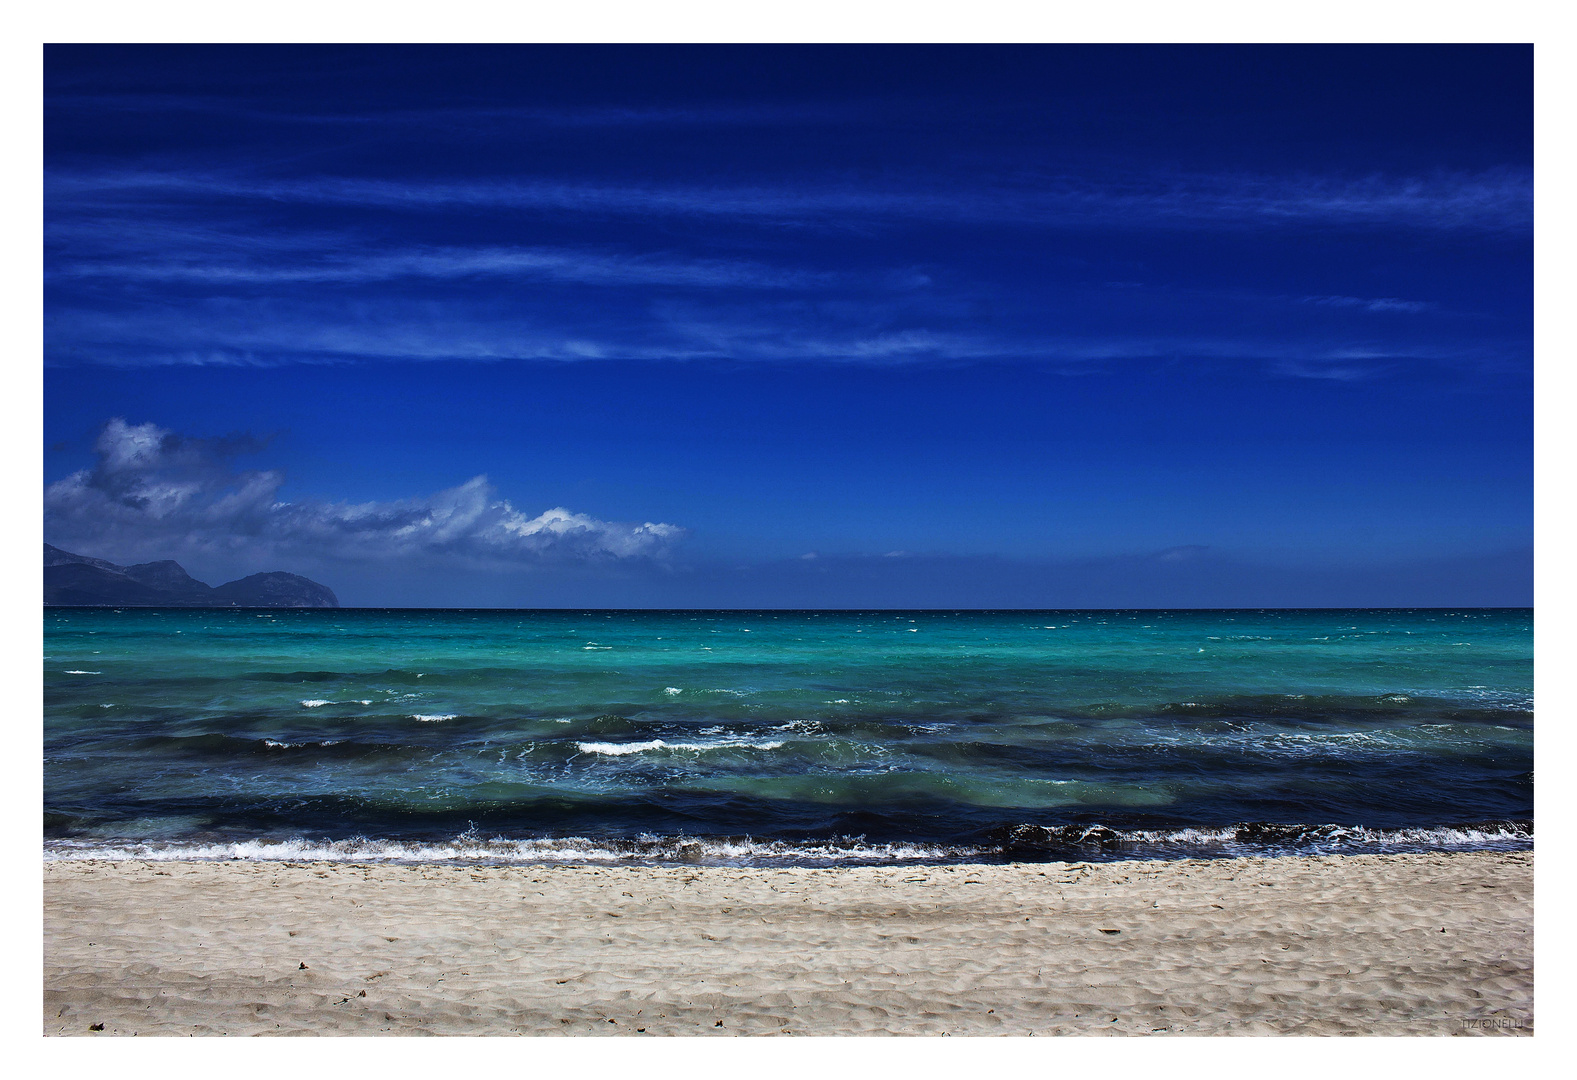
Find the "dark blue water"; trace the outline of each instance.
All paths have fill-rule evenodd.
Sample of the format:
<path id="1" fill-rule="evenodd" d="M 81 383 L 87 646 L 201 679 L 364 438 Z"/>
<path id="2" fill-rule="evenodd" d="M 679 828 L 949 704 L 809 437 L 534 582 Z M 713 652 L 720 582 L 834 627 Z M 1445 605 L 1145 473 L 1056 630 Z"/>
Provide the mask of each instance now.
<path id="1" fill-rule="evenodd" d="M 734 862 L 1087 857 L 1528 846 L 1532 842 L 1532 611 L 935 612 L 195 611 L 47 609 L 45 617 L 45 850 L 52 855 L 539 859 L 683 859 Z"/>

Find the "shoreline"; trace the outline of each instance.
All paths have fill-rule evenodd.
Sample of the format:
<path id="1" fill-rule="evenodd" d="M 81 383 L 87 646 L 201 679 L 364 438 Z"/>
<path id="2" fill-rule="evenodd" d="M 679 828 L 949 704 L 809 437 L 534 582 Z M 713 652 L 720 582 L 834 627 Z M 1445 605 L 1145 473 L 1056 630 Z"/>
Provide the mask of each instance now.
<path id="1" fill-rule="evenodd" d="M 1533 1030 L 1533 855 L 1532 851 L 1253 857 L 1129 861 L 769 867 L 230 861 L 44 861 L 44 1034 L 206 1034 L 595 1034 L 600 1035 L 1531 1034 Z"/>
<path id="2" fill-rule="evenodd" d="M 984 838 L 869 841 L 864 837 L 837 836 L 794 840 L 737 834 L 692 834 L 609 837 L 562 835 L 514 838 L 483 835 L 479 830 L 441 838 L 392 838 L 309 839 L 299 835 L 220 840 L 123 841 L 45 838 L 44 861 L 231 861 L 374 863 L 380 865 L 532 866 L 581 864 L 655 867 L 693 865 L 749 869 L 965 865 L 1010 865 L 1026 862 L 1197 860 L 1384 854 L 1533 851 L 1534 836 L 1531 818 L 1496 821 L 1384 827 L 1245 822 L 1223 826 L 1115 827 L 1100 823 L 1002 826 Z"/>

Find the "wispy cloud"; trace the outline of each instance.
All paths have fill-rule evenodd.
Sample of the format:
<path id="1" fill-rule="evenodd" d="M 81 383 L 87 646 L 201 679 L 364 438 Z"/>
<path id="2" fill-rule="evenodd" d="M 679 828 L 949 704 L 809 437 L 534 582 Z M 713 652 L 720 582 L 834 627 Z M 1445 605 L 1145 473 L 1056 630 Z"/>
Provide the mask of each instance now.
<path id="1" fill-rule="evenodd" d="M 1274 373 L 1285 377 L 1337 382 L 1358 382 L 1367 381 L 1383 376 L 1392 369 L 1393 365 L 1385 363 L 1377 358 L 1363 363 L 1315 362 L 1292 359 L 1277 360 L 1270 367 Z"/>
<path id="2" fill-rule="evenodd" d="M 1415 181 L 1248 180 L 1217 177 L 1099 185 L 1052 179 L 1008 189 L 918 192 L 862 187 L 627 185 L 479 181 L 420 183 L 340 178 L 273 180 L 213 170 L 54 173 L 46 225 L 46 363 L 130 366 L 439 361 L 702 360 L 884 364 L 1033 360 L 1085 371 L 1134 360 L 1214 360 L 1255 364 L 1282 376 L 1368 378 L 1422 363 L 1502 365 L 1518 343 L 1496 342 L 1494 326 L 1444 334 L 1431 301 L 1319 291 L 1268 294 L 1251 288 L 1183 289 L 1116 278 L 1122 289 L 1079 280 L 1108 269 L 1060 266 L 1048 275 L 1038 235 L 1021 230 L 1012 271 L 947 253 L 928 263 L 914 226 L 991 222 L 1085 229 L 1211 229 L 1215 238 L 1253 223 L 1471 229 L 1511 228 L 1526 179 L 1509 171 Z M 831 242 L 776 228 L 785 223 L 847 225 L 854 231 Z M 892 244 L 865 240 L 883 221 L 911 229 Z M 509 210 L 552 211 L 510 220 Z"/>
<path id="3" fill-rule="evenodd" d="M 157 200 L 235 199 L 417 210 L 572 211 L 587 214 L 752 219 L 784 224 L 830 225 L 886 220 L 989 222 L 1051 228 L 1176 228 L 1297 226 L 1398 227 L 1434 230 L 1526 230 L 1532 222 L 1532 181 L 1525 170 L 1504 169 L 1472 174 L 1349 178 L 1310 176 L 1166 175 L 1092 181 L 1056 175 L 1011 187 L 881 189 L 804 184 L 789 186 L 638 186 L 544 180 L 413 181 L 339 177 L 272 179 L 235 172 L 129 170 L 52 172 L 45 180 L 49 199 L 86 206 Z"/>
<path id="4" fill-rule="evenodd" d="M 280 470 L 236 470 L 231 463 L 236 455 L 259 452 L 265 443 L 247 436 L 219 440 L 191 439 L 151 423 L 130 424 L 119 418 L 107 422 L 96 442 L 97 464 L 49 485 L 44 496 L 45 537 L 62 546 L 113 551 L 120 558 L 167 558 L 173 555 L 222 556 L 259 565 L 270 558 L 355 559 L 420 558 L 496 568 L 546 562 L 582 562 L 649 558 L 664 555 L 686 530 L 658 521 L 636 524 L 604 521 L 557 506 L 533 516 L 518 510 L 481 476 L 432 495 L 393 501 L 353 503 L 279 499 L 285 476 Z"/>
<path id="5" fill-rule="evenodd" d="M 225 284 L 365 283 L 411 279 L 460 280 L 469 278 L 542 279 L 587 284 L 753 289 L 825 288 L 837 281 L 837 275 L 788 270 L 745 261 L 665 259 L 659 256 L 619 255 L 564 249 L 493 247 L 433 247 L 381 253 L 319 252 L 289 262 L 261 257 L 279 252 L 279 247 L 251 251 L 239 237 L 226 252 L 188 251 L 137 261 L 77 257 L 58 260 L 49 276 L 62 277 Z"/>
<path id="6" fill-rule="evenodd" d="M 632 320 L 608 308 L 593 318 L 577 309 L 554 315 L 547 307 L 505 311 L 490 303 L 370 301 L 356 303 L 218 299 L 204 303 L 199 319 L 186 306 L 143 303 L 110 311 L 60 306 L 46 314 L 48 363 L 120 366 L 268 366 L 376 361 L 641 361 L 826 362 L 880 365 L 1001 361 L 1051 364 L 1073 375 L 1135 363 L 1215 363 L 1303 378 L 1366 378 L 1421 365 L 1507 370 L 1522 361 L 1515 349 L 1476 342 L 1385 342 L 1325 335 L 1213 335 L 1181 328 L 1147 333 L 1067 333 L 951 325 L 892 327 L 865 325 L 851 316 L 823 313 L 794 304 L 707 308 L 689 302 Z"/>
<path id="7" fill-rule="evenodd" d="M 1424 301 L 1407 300 L 1396 298 L 1364 298 L 1348 296 L 1311 296 L 1303 298 L 1303 302 L 1326 307 L 1353 308 L 1376 312 L 1421 313 L 1433 309 L 1435 304 Z"/>

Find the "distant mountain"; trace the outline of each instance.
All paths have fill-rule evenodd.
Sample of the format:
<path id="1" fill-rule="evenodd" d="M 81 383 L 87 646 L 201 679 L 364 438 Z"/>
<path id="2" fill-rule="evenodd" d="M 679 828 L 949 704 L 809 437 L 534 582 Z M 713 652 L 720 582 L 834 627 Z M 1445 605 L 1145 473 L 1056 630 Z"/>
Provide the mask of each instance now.
<path id="1" fill-rule="evenodd" d="M 178 563 L 169 560 L 125 566 L 68 552 L 45 543 L 44 548 L 44 602 L 46 606 L 249 607 L 337 608 L 338 600 L 329 588 L 300 576 L 282 572 L 259 573 L 213 588 L 191 577 Z"/>

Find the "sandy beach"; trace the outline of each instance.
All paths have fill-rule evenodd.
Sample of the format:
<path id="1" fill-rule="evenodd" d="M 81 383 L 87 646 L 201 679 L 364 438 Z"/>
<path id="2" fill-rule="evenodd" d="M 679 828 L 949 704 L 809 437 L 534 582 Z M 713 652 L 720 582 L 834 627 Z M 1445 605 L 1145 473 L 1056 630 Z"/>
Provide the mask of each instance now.
<path id="1" fill-rule="evenodd" d="M 1472 853 L 945 867 L 774 868 L 379 865 L 248 862 L 45 862 L 43 1031 L 68 1036 L 212 1034 L 917 1035 L 1197 1034 L 1530 1034 L 1533 1029 L 1533 854 Z"/>

